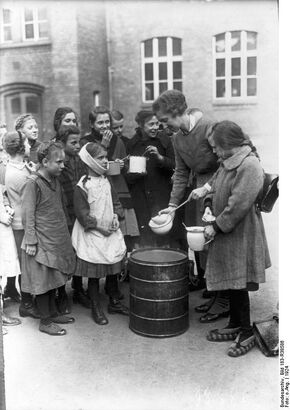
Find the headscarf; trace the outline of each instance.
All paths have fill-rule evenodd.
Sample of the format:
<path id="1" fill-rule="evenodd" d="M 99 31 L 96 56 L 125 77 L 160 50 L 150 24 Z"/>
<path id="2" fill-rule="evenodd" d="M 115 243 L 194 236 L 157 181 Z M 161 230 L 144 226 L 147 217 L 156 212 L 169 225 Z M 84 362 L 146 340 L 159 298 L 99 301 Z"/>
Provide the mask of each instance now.
<path id="1" fill-rule="evenodd" d="M 93 143 L 88 143 L 83 146 L 79 152 L 79 155 L 82 161 L 91 169 L 96 173 L 99 175 L 104 175 L 108 170 L 109 169 L 103 167 L 95 161 L 93 157 L 91 156 L 87 150 L 87 146 Z M 105 151 L 103 147 L 102 146 L 98 144 L 94 144 L 95 152 L 96 152 L 95 156 L 104 151 Z"/>

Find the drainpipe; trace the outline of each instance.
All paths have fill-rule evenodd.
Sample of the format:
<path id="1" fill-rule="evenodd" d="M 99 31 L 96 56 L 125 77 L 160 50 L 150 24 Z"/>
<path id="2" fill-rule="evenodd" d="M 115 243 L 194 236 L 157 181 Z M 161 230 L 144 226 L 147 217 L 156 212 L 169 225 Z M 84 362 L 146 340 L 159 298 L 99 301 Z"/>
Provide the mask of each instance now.
<path id="1" fill-rule="evenodd" d="M 113 101 L 112 86 L 112 82 L 113 68 L 111 65 L 111 47 L 110 26 L 110 17 L 109 6 L 107 2 L 105 4 L 105 10 L 106 38 L 107 58 L 108 65 L 108 69 L 107 67 L 108 73 L 108 89 L 109 101 L 109 105 L 110 111 L 113 107 Z"/>

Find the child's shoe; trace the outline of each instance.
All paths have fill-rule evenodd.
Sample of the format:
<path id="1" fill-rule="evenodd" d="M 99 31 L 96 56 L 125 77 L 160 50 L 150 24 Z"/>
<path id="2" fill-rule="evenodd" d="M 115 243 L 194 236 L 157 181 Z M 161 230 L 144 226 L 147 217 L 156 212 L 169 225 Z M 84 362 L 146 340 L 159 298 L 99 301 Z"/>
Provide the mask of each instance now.
<path id="1" fill-rule="evenodd" d="M 66 334 L 66 330 L 61 328 L 61 327 L 56 324 L 55 324 L 50 320 L 41 320 L 39 325 L 39 329 L 40 331 L 48 334 L 48 335 L 57 336 L 61 336 Z"/>
<path id="2" fill-rule="evenodd" d="M 19 318 L 6 316 L 3 312 L 2 317 L 2 322 L 4 326 L 15 326 L 21 324 L 21 320 Z"/>
<path id="3" fill-rule="evenodd" d="M 37 319 L 41 318 L 40 317 L 39 313 L 36 308 L 32 303 L 21 303 L 19 307 L 19 315 L 22 317 L 31 317 Z"/>
<path id="4" fill-rule="evenodd" d="M 58 324 L 70 324 L 75 322 L 75 321 L 74 317 L 67 316 L 61 315 L 56 315 L 52 317 L 51 318 L 52 322 Z"/>
<path id="5" fill-rule="evenodd" d="M 103 312 L 102 308 L 99 302 L 95 301 L 92 301 L 92 315 L 95 322 L 96 323 L 99 325 L 104 325 L 108 324 L 108 320 L 104 313 Z"/>
<path id="6" fill-rule="evenodd" d="M 108 313 L 113 314 L 117 313 L 122 314 L 128 316 L 129 314 L 129 309 L 121 303 L 119 299 L 110 298 L 110 302 L 108 306 Z"/>
<path id="7" fill-rule="evenodd" d="M 238 357 L 244 355 L 250 351 L 255 345 L 255 337 L 253 333 L 251 332 L 240 332 L 237 337 L 235 341 L 230 347 L 228 350 L 228 355 L 232 357 Z"/>
<path id="8" fill-rule="evenodd" d="M 6 286 L 4 290 L 4 295 L 3 293 L 4 299 L 9 298 L 13 300 L 18 303 L 22 302 L 21 301 L 21 297 L 16 288 L 17 287 L 12 287 Z"/>
<path id="9" fill-rule="evenodd" d="M 226 328 L 218 329 L 214 329 L 210 331 L 207 335 L 207 340 L 212 342 L 216 342 L 231 341 L 235 340 L 238 335 L 240 331 L 240 327 L 235 327 L 231 328 L 227 327 Z"/>

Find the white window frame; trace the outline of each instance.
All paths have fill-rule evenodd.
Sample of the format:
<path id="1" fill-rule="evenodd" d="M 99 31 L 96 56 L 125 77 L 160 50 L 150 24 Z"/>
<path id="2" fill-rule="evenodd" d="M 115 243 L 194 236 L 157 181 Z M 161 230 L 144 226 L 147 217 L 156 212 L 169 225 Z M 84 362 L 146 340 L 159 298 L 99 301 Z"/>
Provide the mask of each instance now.
<path id="1" fill-rule="evenodd" d="M 39 24 L 48 22 L 48 19 L 41 19 L 41 21 L 38 17 L 38 10 L 40 10 L 36 7 L 31 7 L 27 6 L 29 7 L 24 7 L 22 15 L 22 35 L 23 41 L 32 41 L 47 40 L 49 36 L 45 37 L 40 37 L 39 34 Z M 26 38 L 26 31 L 25 29 L 27 24 L 33 24 L 34 36 L 33 38 Z M 29 9 L 32 10 L 33 14 L 32 20 L 26 21 L 25 18 L 25 9 Z"/>
<path id="2" fill-rule="evenodd" d="M 234 30 L 223 33 L 219 33 L 213 36 L 212 43 L 213 67 L 213 101 L 216 103 L 229 103 L 231 104 L 235 102 L 241 103 L 242 102 L 256 102 L 258 94 L 258 85 L 257 88 L 256 96 L 247 96 L 247 79 L 255 78 L 258 83 L 258 67 L 257 54 L 258 42 L 256 49 L 251 50 L 247 50 L 247 32 L 255 32 L 257 37 L 257 32 L 253 31 L 239 30 Z M 231 51 L 231 33 L 237 31 L 241 33 L 241 49 L 237 51 Z M 241 64 L 241 76 L 231 76 L 231 58 L 240 58 Z M 256 57 L 257 65 L 257 71 L 255 75 L 247 75 L 247 57 Z M 241 96 L 231 96 L 232 89 L 231 84 L 231 80 L 236 78 L 241 80 Z M 225 59 L 225 77 L 216 77 L 216 63 L 217 59 Z M 225 33 L 225 52 L 216 52 L 216 36 L 220 35 Z M 222 80 L 225 79 L 225 97 L 216 97 L 216 86 L 217 80 Z"/>
<path id="3" fill-rule="evenodd" d="M 178 81 L 182 83 L 182 77 L 179 79 L 173 79 L 173 62 L 182 62 L 183 60 L 182 55 L 173 55 L 173 38 L 177 37 L 171 37 L 161 36 L 159 37 L 155 37 L 151 39 L 147 39 L 141 42 L 141 63 L 142 71 L 141 75 L 142 79 L 142 103 L 151 103 L 158 97 L 159 93 L 159 84 L 163 82 L 168 82 L 168 89 L 173 89 L 173 82 Z M 145 73 L 145 64 L 152 63 L 153 65 L 153 74 L 154 100 L 146 100 Z M 167 56 L 158 56 L 158 40 L 162 37 L 166 37 L 167 47 Z M 159 63 L 163 62 L 167 63 L 167 80 L 159 80 Z M 153 40 L 153 53 L 152 57 L 145 57 L 145 41 L 149 40 Z M 182 42 L 182 39 L 178 38 L 181 42 Z"/>
<path id="4" fill-rule="evenodd" d="M 13 14 L 12 16 L 13 11 L 10 9 L 6 7 L 2 7 L 1 10 L 0 22 L 1 26 L 1 43 L 11 43 L 13 40 L 12 24 Z M 9 10 L 11 14 L 11 19 L 10 23 L 4 23 L 4 15 L 3 17 L 4 10 Z M 11 29 L 11 40 L 5 40 L 4 32 L 4 28 L 6 27 L 10 27 Z"/>

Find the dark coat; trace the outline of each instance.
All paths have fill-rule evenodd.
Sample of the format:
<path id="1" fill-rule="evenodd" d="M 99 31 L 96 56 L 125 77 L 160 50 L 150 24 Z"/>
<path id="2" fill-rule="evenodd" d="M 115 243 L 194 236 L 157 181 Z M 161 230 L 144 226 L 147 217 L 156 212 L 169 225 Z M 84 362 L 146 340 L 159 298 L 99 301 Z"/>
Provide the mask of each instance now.
<path id="1" fill-rule="evenodd" d="M 128 142 L 127 149 L 128 154 L 134 156 L 141 156 L 149 145 L 157 147 L 158 151 L 164 157 L 160 162 L 153 156 L 148 157 L 146 165 L 147 175 L 133 174 L 127 174 L 126 177 L 131 195 L 141 235 L 146 236 L 149 242 L 152 238 L 151 244 L 153 245 L 156 235 L 152 233 L 148 225 L 151 217 L 156 215 L 160 210 L 167 207 L 171 190 L 171 177 L 173 173 L 174 165 L 174 150 L 170 138 L 164 133 L 159 133 L 155 138 L 143 137 L 141 129 L 137 129 L 137 131 L 133 138 Z"/>
<path id="2" fill-rule="evenodd" d="M 261 213 L 256 210 L 255 204 L 257 196 L 263 185 L 263 170 L 258 159 L 251 151 L 250 147 L 244 146 L 235 154 L 223 161 L 213 178 L 212 191 L 209 196 L 212 200 L 212 207 L 213 213 L 216 217 L 216 223 L 222 232 L 218 232 L 213 241 L 209 245 L 206 273 L 207 290 L 244 289 L 249 282 L 260 283 L 265 282 L 265 269 L 271 265 L 268 249 Z"/>

